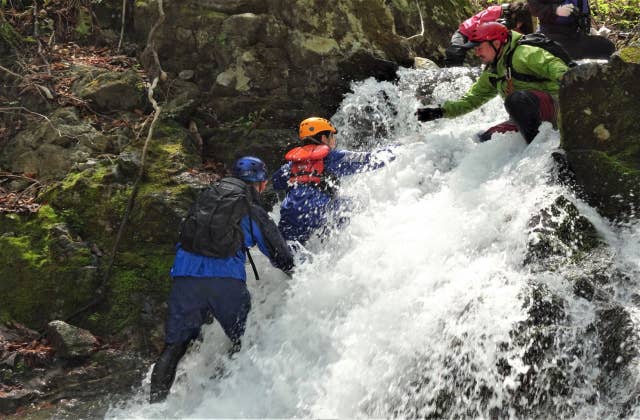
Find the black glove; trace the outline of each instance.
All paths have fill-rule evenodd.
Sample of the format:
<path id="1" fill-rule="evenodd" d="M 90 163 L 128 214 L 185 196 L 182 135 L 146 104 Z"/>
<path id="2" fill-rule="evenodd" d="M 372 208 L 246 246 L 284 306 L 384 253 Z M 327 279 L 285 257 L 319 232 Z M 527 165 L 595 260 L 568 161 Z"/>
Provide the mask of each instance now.
<path id="1" fill-rule="evenodd" d="M 444 110 L 439 106 L 436 107 L 432 107 L 418 108 L 415 114 L 420 122 L 425 122 L 430 121 L 444 117 Z"/>

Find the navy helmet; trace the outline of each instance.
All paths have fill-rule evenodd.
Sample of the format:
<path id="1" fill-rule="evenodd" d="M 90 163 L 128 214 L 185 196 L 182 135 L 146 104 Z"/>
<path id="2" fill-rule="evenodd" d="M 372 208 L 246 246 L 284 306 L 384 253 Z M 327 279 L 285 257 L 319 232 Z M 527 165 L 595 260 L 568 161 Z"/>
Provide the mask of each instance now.
<path id="1" fill-rule="evenodd" d="M 233 169 L 233 175 L 247 182 L 259 182 L 267 180 L 267 172 L 265 163 L 259 158 L 251 156 L 246 156 L 238 159 L 235 163 Z"/>

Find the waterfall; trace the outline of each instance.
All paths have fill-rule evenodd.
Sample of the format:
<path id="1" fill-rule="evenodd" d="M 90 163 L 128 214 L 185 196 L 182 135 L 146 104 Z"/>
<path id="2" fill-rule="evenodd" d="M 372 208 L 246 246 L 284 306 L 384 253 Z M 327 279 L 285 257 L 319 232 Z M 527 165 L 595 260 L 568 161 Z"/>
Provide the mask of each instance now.
<path id="1" fill-rule="evenodd" d="M 332 119 L 339 131 L 339 147 L 364 150 L 390 146 L 397 158 L 381 169 L 343 179 L 340 194 L 353 199 L 347 222 L 322 239 L 312 239 L 291 280 L 270 266 L 265 258 L 255 258 L 262 277 L 258 283 L 248 274 L 253 306 L 241 352 L 227 358 L 227 340 L 217 324 L 205 325 L 201 339 L 181 361 L 173 389 L 165 403 L 148 405 L 148 378 L 132 400 L 111 408 L 107 417 L 300 417 L 323 418 L 385 417 L 551 417 L 600 418 L 635 414 L 638 370 L 635 343 L 639 296 L 633 292 L 640 270 L 640 225 L 614 227 L 556 179 L 553 155 L 559 145 L 559 133 L 545 122 L 533 143 L 528 146 L 518 133 L 495 134 L 490 142 L 476 143 L 475 134 L 508 118 L 499 97 L 466 116 L 423 123 L 415 121 L 416 93 L 427 104 L 459 97 L 477 77 L 478 70 L 460 68 L 437 70 L 400 70 L 398 82 L 357 81 Z M 541 242 L 542 228 L 533 222 L 544 208 L 556 222 L 576 210 L 602 241 L 585 257 L 571 237 L 565 250 L 553 247 L 556 257 L 525 264 L 533 246 Z M 617 328 L 628 337 L 611 346 L 601 338 Z"/>

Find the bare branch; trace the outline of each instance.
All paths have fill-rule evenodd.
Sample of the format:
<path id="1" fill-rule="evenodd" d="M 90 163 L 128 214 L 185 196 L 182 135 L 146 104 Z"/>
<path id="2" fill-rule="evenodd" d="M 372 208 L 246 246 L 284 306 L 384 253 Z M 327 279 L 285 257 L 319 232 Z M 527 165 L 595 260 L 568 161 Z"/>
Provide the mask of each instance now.
<path id="1" fill-rule="evenodd" d="M 36 112 L 30 110 L 24 107 L 0 107 L 0 112 L 11 112 L 20 110 L 40 117 L 46 120 L 50 125 L 58 134 L 59 137 L 62 137 L 62 134 L 59 129 L 55 127 L 55 126 L 50 119 L 46 116 Z"/>
<path id="2" fill-rule="evenodd" d="M 154 60 L 155 68 L 151 69 L 152 74 L 153 78 L 159 75 L 161 81 L 166 80 L 167 76 L 165 72 L 162 69 L 159 59 L 156 46 L 156 32 L 163 23 L 165 19 L 165 14 L 163 8 L 163 0 L 158 0 L 158 7 L 159 15 L 158 19 L 155 23 L 151 29 L 149 33 L 147 42 L 147 46 L 143 54 L 151 53 Z"/>
<path id="3" fill-rule="evenodd" d="M 116 52 L 120 52 L 121 47 L 124 35 L 125 26 L 126 10 L 126 1 L 128 0 L 123 0 L 122 3 L 122 18 L 120 35 L 118 44 Z"/>
<path id="4" fill-rule="evenodd" d="M 25 77 L 12 71 L 0 65 L 0 70 L 2 70 L 22 80 Z"/>
<path id="5" fill-rule="evenodd" d="M 409 37 L 404 39 L 408 40 L 419 37 L 423 37 L 425 32 L 424 18 L 423 17 L 420 6 L 417 0 L 416 0 L 416 4 L 419 14 L 421 26 L 421 32 L 418 34 Z"/>

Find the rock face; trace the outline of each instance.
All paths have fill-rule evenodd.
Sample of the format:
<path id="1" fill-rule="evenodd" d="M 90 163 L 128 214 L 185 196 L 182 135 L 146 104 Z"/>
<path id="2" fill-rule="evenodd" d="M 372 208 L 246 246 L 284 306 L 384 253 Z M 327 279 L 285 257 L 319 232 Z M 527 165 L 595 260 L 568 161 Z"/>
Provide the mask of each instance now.
<path id="1" fill-rule="evenodd" d="M 610 219 L 623 220 L 635 215 L 640 207 L 640 120 L 637 115 L 640 108 L 640 48 L 629 47 L 616 53 L 608 64 L 598 64 L 592 63 L 581 65 L 569 71 L 564 79 L 560 95 L 562 146 L 565 150 L 569 165 L 575 174 L 576 182 L 590 204 L 598 208 L 601 213 Z"/>
<path id="2" fill-rule="evenodd" d="M 75 108 L 69 107 L 59 109 L 52 113 L 49 120 L 30 125 L 3 148 L 0 160 L 0 165 L 14 172 L 33 174 L 42 180 L 60 179 L 66 175 L 72 167 L 85 163 L 92 157 L 101 154 L 118 154 L 122 147 L 123 139 L 116 135 L 107 135 L 97 130 L 89 123 L 82 120 Z"/>
<path id="3" fill-rule="evenodd" d="M 185 70 L 193 70 L 193 79 L 207 95 L 207 102 L 211 104 L 220 120 L 231 121 L 261 111 L 266 123 L 281 128 L 294 124 L 310 114 L 330 115 L 347 89 L 350 81 L 374 76 L 386 80 L 394 78 L 398 65 L 411 66 L 415 55 L 438 58 L 442 50 L 437 49 L 449 40 L 451 29 L 472 12 L 466 0 L 420 0 L 416 2 L 404 0 L 339 0 L 328 2 L 313 0 L 198 1 L 188 0 L 179 2 L 165 2 L 166 21 L 160 29 L 159 53 L 164 69 L 176 75 Z M 157 15 L 157 3 L 150 1 L 136 1 L 135 30 L 140 39 L 145 39 Z M 424 19 L 425 35 L 407 39 L 421 32 L 420 13 Z"/>

